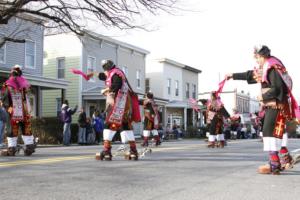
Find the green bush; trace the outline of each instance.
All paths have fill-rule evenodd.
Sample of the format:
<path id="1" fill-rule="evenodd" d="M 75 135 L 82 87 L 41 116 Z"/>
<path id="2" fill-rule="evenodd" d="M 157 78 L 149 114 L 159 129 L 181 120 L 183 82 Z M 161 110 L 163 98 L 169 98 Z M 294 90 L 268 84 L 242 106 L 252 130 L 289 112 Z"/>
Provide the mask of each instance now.
<path id="1" fill-rule="evenodd" d="M 46 117 L 44 118 L 33 118 L 32 121 L 32 132 L 34 136 L 39 138 L 39 144 L 61 144 L 63 136 L 62 137 L 63 129 L 63 123 L 56 117 Z"/>
<path id="2" fill-rule="evenodd" d="M 44 118 L 33 118 L 31 121 L 31 127 L 34 137 L 38 137 L 39 139 L 38 143 L 41 144 L 62 144 L 63 140 L 63 123 L 56 117 L 46 117 Z M 76 124 L 71 124 L 71 143 L 77 143 L 78 125 Z M 21 136 L 21 134 L 19 134 L 18 139 L 18 143 L 23 143 Z M 6 140 L 6 135 L 5 133 L 4 140 Z"/>
<path id="3" fill-rule="evenodd" d="M 62 144 L 63 140 L 63 122 L 62 122 L 56 117 L 47 117 L 43 118 L 36 118 L 32 119 L 32 132 L 34 136 L 39 138 L 39 144 Z M 78 125 L 76 124 L 71 124 L 71 143 L 77 143 Z"/>
<path id="4" fill-rule="evenodd" d="M 190 138 L 195 138 L 200 136 L 198 129 L 196 126 L 188 126 L 185 134 L 185 137 Z"/>

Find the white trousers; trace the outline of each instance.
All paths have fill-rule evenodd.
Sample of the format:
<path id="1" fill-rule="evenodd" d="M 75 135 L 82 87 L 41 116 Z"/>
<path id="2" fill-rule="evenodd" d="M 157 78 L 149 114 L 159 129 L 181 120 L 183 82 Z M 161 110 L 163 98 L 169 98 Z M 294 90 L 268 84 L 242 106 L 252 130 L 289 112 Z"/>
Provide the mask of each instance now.
<path id="1" fill-rule="evenodd" d="M 217 134 L 216 137 L 217 141 L 224 141 L 225 139 L 224 138 L 224 134 Z"/>
<path id="2" fill-rule="evenodd" d="M 283 138 L 281 139 L 273 137 L 263 137 L 264 149 L 264 151 L 278 151 L 282 148 L 280 147 L 287 147 L 288 143 L 288 135 L 289 134 L 285 133 L 283 134 Z"/>
<path id="3" fill-rule="evenodd" d="M 146 137 L 150 137 L 151 133 L 152 133 L 153 136 L 158 136 L 159 135 L 157 130 L 155 129 L 151 130 L 152 131 L 148 130 L 144 130 L 143 132 L 143 136 Z"/>
<path id="4" fill-rule="evenodd" d="M 123 131 L 120 133 L 122 142 L 123 143 L 125 144 L 126 143 L 129 141 L 135 141 L 135 139 L 134 134 L 132 130 L 127 130 L 129 131 Z"/>

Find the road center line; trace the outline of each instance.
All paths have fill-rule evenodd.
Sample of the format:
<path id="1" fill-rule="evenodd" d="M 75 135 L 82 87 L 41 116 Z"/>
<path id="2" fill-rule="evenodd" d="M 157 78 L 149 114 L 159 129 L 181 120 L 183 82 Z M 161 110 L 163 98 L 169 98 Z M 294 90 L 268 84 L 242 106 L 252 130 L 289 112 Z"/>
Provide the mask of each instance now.
<path id="1" fill-rule="evenodd" d="M 27 165 L 35 165 L 44 164 L 61 162 L 66 161 L 80 160 L 87 159 L 95 158 L 95 155 L 86 155 L 84 156 L 75 156 L 61 157 L 49 158 L 45 159 L 29 160 L 23 160 L 7 162 L 0 162 L 0 168 L 3 167 L 9 167 Z M 188 144 L 176 147 L 171 147 L 153 148 L 153 152 L 160 152 L 172 150 L 178 150 L 193 149 L 197 148 L 201 146 L 205 146 L 208 144 L 204 143 L 201 143 L 192 145 Z M 233 142 L 229 142 L 232 143 L 240 143 L 235 141 Z M 300 149 L 297 150 L 297 149 L 292 152 L 299 151 L 300 151 Z"/>
<path id="2" fill-rule="evenodd" d="M 64 157 L 60 157 L 45 159 L 31 160 L 23 161 L 25 160 L 20 161 L 6 162 L 0 162 L 0 167 L 9 167 L 13 166 L 28 165 L 43 164 L 59 162 L 75 160 L 81 160 L 85 159 L 94 158 L 94 154 L 93 156 L 89 155 L 90 156 L 80 156 Z"/>

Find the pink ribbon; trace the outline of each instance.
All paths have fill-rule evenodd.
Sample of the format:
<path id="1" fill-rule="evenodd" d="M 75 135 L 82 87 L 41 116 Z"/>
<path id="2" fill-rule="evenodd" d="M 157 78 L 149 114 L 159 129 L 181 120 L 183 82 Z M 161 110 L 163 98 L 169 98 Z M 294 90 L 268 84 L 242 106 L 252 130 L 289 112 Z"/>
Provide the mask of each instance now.
<path id="1" fill-rule="evenodd" d="M 72 68 L 70 70 L 73 74 L 77 74 L 82 76 L 84 79 L 88 81 L 90 78 L 91 77 L 88 77 L 85 73 L 80 70 Z"/>
<path id="2" fill-rule="evenodd" d="M 217 97 L 218 95 L 219 97 L 219 93 L 221 93 L 225 84 L 226 80 L 226 77 L 224 80 L 219 83 L 219 87 L 217 91 L 215 92 Z"/>

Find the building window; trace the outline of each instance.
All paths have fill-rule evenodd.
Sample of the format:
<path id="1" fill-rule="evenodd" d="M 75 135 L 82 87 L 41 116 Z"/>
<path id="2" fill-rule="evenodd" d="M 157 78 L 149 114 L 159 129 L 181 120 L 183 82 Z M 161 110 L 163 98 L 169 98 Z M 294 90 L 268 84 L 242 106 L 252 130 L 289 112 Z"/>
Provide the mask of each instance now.
<path id="1" fill-rule="evenodd" d="M 0 49 L 0 63 L 5 63 L 6 51 L 6 44 L 4 44 Z"/>
<path id="2" fill-rule="evenodd" d="M 127 77 L 128 77 L 128 67 L 124 66 L 123 65 L 122 70 Z"/>
<path id="3" fill-rule="evenodd" d="M 89 56 L 88 55 L 87 64 L 87 73 L 94 72 L 95 72 L 96 68 L 96 58 Z M 95 82 L 93 81 L 95 81 L 94 77 L 91 77 L 89 81 Z"/>
<path id="4" fill-rule="evenodd" d="M 26 41 L 25 44 L 25 68 L 30 68 L 34 69 L 35 67 L 35 57 L 36 53 L 35 42 L 31 41 Z"/>
<path id="5" fill-rule="evenodd" d="M 179 82 L 177 79 L 175 82 L 175 96 L 179 96 Z"/>
<path id="6" fill-rule="evenodd" d="M 167 85 L 168 95 L 171 95 L 171 79 L 167 79 Z"/>
<path id="7" fill-rule="evenodd" d="M 188 99 L 190 96 L 190 90 L 189 92 L 190 88 L 190 84 L 188 83 L 186 83 L 186 98 Z"/>
<path id="8" fill-rule="evenodd" d="M 30 109 L 29 107 L 30 113 L 30 114 L 32 117 L 36 117 L 36 103 L 35 96 L 34 95 L 30 95 L 29 97 L 29 101 Z"/>
<path id="9" fill-rule="evenodd" d="M 192 87 L 192 98 L 196 99 L 196 93 L 197 89 L 195 84 L 193 84 Z"/>
<path id="10" fill-rule="evenodd" d="M 62 103 L 61 98 L 56 98 L 56 105 L 57 117 L 59 117 L 61 112 Z"/>
<path id="11" fill-rule="evenodd" d="M 146 93 L 150 91 L 150 80 L 148 77 L 145 81 L 145 89 Z"/>
<path id="12" fill-rule="evenodd" d="M 60 79 L 64 79 L 65 77 L 65 58 L 57 58 L 57 78 Z"/>
<path id="13" fill-rule="evenodd" d="M 137 70 L 136 73 L 136 78 L 137 88 L 141 88 L 141 70 Z"/>

